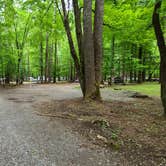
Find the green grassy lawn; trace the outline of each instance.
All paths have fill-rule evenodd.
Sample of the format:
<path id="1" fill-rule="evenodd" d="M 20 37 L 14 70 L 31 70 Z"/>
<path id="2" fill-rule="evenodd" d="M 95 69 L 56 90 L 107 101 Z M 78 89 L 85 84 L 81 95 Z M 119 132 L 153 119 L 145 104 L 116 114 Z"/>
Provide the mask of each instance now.
<path id="1" fill-rule="evenodd" d="M 155 96 L 159 97 L 160 95 L 160 84 L 158 83 L 144 83 L 144 84 L 128 85 L 115 85 L 111 88 L 115 89 L 113 88 L 118 88 L 124 90 L 134 91 L 144 94 L 151 96 Z"/>

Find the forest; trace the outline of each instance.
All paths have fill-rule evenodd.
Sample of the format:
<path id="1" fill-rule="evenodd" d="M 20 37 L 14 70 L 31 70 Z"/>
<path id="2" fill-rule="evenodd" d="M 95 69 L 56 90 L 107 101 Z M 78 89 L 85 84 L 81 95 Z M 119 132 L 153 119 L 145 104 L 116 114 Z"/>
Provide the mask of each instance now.
<path id="1" fill-rule="evenodd" d="M 20 84 L 26 81 L 35 81 L 39 83 L 55 83 L 58 81 L 68 81 L 73 82 L 77 80 L 81 80 L 79 77 L 84 69 L 78 69 L 78 67 L 82 68 L 82 64 L 84 60 L 81 56 L 82 30 L 82 25 L 81 20 L 83 17 L 83 6 L 82 2 L 75 1 L 72 8 L 72 1 L 64 1 L 64 7 L 60 6 L 60 2 L 56 1 L 39 0 L 35 1 L 31 0 L 24 1 L 20 0 L 15 1 L 11 0 L 2 0 L 0 4 L 0 27 L 1 31 L 0 36 L 1 40 L 0 47 L 0 78 L 1 84 L 9 84 L 11 81 Z M 164 13 L 165 7 L 165 2 L 160 1 L 155 3 L 151 0 L 106 0 L 104 6 L 104 14 L 102 22 L 103 27 L 103 43 L 94 43 L 103 47 L 96 50 L 103 54 L 102 58 L 97 66 L 102 68 L 101 75 L 101 82 L 110 84 L 116 80 L 123 83 L 141 83 L 147 81 L 160 81 L 160 53 L 165 52 L 164 28 L 165 24 L 165 17 Z M 154 12 L 159 15 L 159 19 L 153 23 Z M 94 7 L 95 5 L 92 1 L 92 12 L 90 15 L 95 15 Z M 159 29 L 153 25 L 159 23 Z M 156 34 L 159 44 L 159 48 L 156 41 Z M 163 77 L 165 77 L 165 69 L 163 69 Z M 92 69 L 87 67 L 88 73 Z M 88 20 L 83 22 L 88 25 Z M 157 31 L 155 36 L 154 26 Z M 88 46 L 87 46 L 83 46 L 84 51 Z M 91 30 L 87 28 L 88 34 Z M 156 4 L 156 11 L 153 10 Z M 163 47 L 164 51 L 160 51 Z M 69 33 L 66 37 L 66 32 Z M 87 52 L 84 53 L 88 56 Z M 85 82 L 83 80 L 79 82 Z"/>
<path id="2" fill-rule="evenodd" d="M 154 117 L 149 119 L 147 126 L 152 124 L 158 114 L 162 114 L 161 118 L 165 118 L 166 114 L 166 0 L 0 0 L 0 90 L 5 97 L 10 101 L 15 101 L 16 103 L 33 102 L 33 98 L 37 98 L 35 94 L 42 98 L 49 96 L 48 100 L 57 99 L 64 99 L 61 95 L 69 99 L 80 97 L 79 90 L 84 100 L 74 101 L 61 101 L 60 105 L 56 100 L 51 106 L 46 104 L 39 104 L 42 110 L 49 110 L 43 113 L 39 112 L 39 116 L 57 117 L 63 119 L 68 119 L 65 114 L 59 113 L 54 116 L 49 109 L 62 109 L 65 113 L 64 107 L 69 110 L 68 114 L 74 114 L 71 119 L 82 116 L 81 110 L 89 115 L 97 116 L 102 113 L 101 117 L 108 116 L 108 109 L 121 110 L 128 106 L 130 113 L 125 116 L 129 117 L 132 110 L 141 110 L 141 112 L 133 113 L 136 118 L 140 114 L 148 119 L 148 115 Z M 110 128 L 106 120 L 93 120 L 95 124 L 100 125 L 105 128 Z M 97 135 L 98 140 L 110 145 L 108 142 L 108 135 L 102 136 L 103 132 Z M 158 133 L 165 132 L 165 119 L 161 120 L 157 119 L 158 124 L 161 123 L 162 128 L 158 128 Z M 121 143 L 117 143 L 116 132 L 111 137 L 113 146 L 118 149 Z M 165 145 L 164 140 L 166 135 L 160 136 L 161 144 L 156 145 L 161 150 Z M 19 88 L 27 88 L 32 86 L 33 95 L 27 96 L 30 92 L 26 94 L 24 90 Z M 158 156 L 163 159 L 161 163 L 157 160 L 153 163 L 164 165 L 165 157 L 164 152 Z M 118 112 L 119 119 L 110 119 L 121 122 L 123 113 Z M 74 112 L 75 108 L 69 108 L 73 104 L 80 111 Z M 44 88 L 40 92 L 36 92 L 35 86 L 39 88 Z M 138 161 L 133 161 L 132 165 L 142 164 Z M 105 102 L 109 95 L 112 103 Z M 128 122 L 134 123 L 132 116 L 128 120 Z M 98 111 L 92 114 L 92 107 Z M 126 141 L 127 151 L 131 150 Z M 154 165 L 147 160 L 146 165 Z M 126 119 L 124 127 L 128 132 L 127 127 Z M 145 161 L 141 155 L 140 160 Z M 117 95 L 117 101 L 113 102 L 116 97 Z M 134 101 L 129 97 L 136 98 Z M 160 111 L 156 114 L 155 109 Z M 138 124 L 144 123 L 145 119 Z M 147 139 L 143 138 L 144 144 Z M 146 112 L 152 111 L 150 115 Z M 151 132 L 150 139 L 153 139 Z M 53 91 L 56 96 L 52 96 Z M 45 165 L 51 165 L 46 162 Z M 133 107 L 138 104 L 137 108 Z M 6 96 L 8 92 L 10 96 Z M 130 102 L 134 102 L 133 106 Z M 58 165 L 66 165 L 62 163 Z M 153 108 L 154 103 L 156 104 Z"/>

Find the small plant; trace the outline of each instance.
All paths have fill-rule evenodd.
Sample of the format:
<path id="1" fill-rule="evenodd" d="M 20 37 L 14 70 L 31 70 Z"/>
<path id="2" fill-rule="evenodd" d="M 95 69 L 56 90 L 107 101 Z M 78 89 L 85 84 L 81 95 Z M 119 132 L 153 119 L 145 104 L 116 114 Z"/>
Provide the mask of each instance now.
<path id="1" fill-rule="evenodd" d="M 92 125 L 93 124 L 97 126 L 102 128 L 106 128 L 110 127 L 110 125 L 108 121 L 103 119 L 101 120 L 96 120 L 92 121 Z"/>
<path id="2" fill-rule="evenodd" d="M 117 141 L 118 139 L 118 135 L 114 132 L 112 132 L 111 136 L 111 140 L 112 139 Z"/>

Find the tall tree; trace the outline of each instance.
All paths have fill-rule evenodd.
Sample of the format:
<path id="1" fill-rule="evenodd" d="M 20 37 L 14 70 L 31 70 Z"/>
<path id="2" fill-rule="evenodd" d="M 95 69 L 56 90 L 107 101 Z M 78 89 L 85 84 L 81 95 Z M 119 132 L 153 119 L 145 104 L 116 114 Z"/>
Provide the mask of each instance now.
<path id="1" fill-rule="evenodd" d="M 73 4 L 75 20 L 75 27 L 76 31 L 77 41 L 79 52 L 79 56 L 77 55 L 77 51 L 75 46 L 71 32 L 71 29 L 69 23 L 69 9 L 66 8 L 66 5 L 65 0 L 61 0 L 63 15 L 59 7 L 59 12 L 62 18 L 68 39 L 70 48 L 71 54 L 73 58 L 79 79 L 81 87 L 83 94 L 86 99 L 101 99 L 100 92 L 101 71 L 102 49 L 102 28 L 103 24 L 104 4 L 104 0 L 96 0 L 95 3 L 95 9 L 94 24 L 93 26 L 92 11 L 92 0 L 84 0 L 83 11 L 83 32 L 82 34 L 81 21 L 81 15 L 79 5 L 77 0 L 73 0 Z M 57 4 L 58 7 L 58 1 L 56 4 Z"/>
<path id="2" fill-rule="evenodd" d="M 164 38 L 164 36 L 161 25 L 160 18 L 159 10 L 161 9 L 162 1 L 163 0 L 159 0 L 157 1 L 156 1 L 153 14 L 153 24 L 157 40 L 157 42 L 160 54 L 160 73 L 161 89 L 161 97 L 164 108 L 164 112 L 166 116 L 166 46 Z"/>
<path id="3" fill-rule="evenodd" d="M 100 90 L 101 76 L 101 72 L 102 74 L 101 70 L 102 56 L 102 48 L 103 44 L 102 46 L 103 41 L 102 40 L 103 27 L 103 23 L 104 7 L 104 0 L 96 0 L 95 7 L 95 13 L 94 30 L 94 48 L 95 64 L 95 78 L 96 84 L 95 82 L 96 88 L 96 95 L 95 95 L 99 100 L 101 97 Z"/>
<path id="4" fill-rule="evenodd" d="M 92 24 L 92 1 L 86 0 L 84 0 L 84 6 L 83 23 L 83 29 L 84 33 L 83 38 L 83 47 L 84 53 L 83 51 L 84 59 L 84 65 L 85 73 L 84 77 L 85 81 L 85 98 L 91 98 L 95 97 L 96 88 L 95 85 L 95 66 L 94 49 L 93 37 Z"/>

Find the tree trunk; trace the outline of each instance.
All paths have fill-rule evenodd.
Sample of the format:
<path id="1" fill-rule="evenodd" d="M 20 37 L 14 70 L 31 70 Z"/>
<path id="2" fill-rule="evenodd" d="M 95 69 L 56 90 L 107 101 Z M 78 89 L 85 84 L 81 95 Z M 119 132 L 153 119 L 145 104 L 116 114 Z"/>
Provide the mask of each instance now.
<path id="1" fill-rule="evenodd" d="M 20 83 L 20 68 L 21 58 L 19 56 L 17 64 L 17 73 L 16 84 L 19 85 Z"/>
<path id="2" fill-rule="evenodd" d="M 112 38 L 111 51 L 111 70 L 110 68 L 111 72 L 110 70 L 111 83 L 113 81 L 114 73 L 115 75 L 114 70 L 114 65 L 115 51 L 115 36 L 114 34 Z"/>
<path id="3" fill-rule="evenodd" d="M 57 71 L 57 41 L 55 41 L 54 48 L 54 73 L 53 82 L 56 83 Z"/>
<path id="4" fill-rule="evenodd" d="M 79 57 L 78 57 L 71 31 L 69 23 L 68 13 L 66 9 L 66 5 L 65 0 L 61 0 L 63 14 L 61 13 L 61 9 L 58 7 L 59 12 L 63 21 L 63 22 L 68 39 L 71 54 L 74 61 L 75 66 L 83 94 L 84 98 L 87 99 L 99 99 L 100 97 L 100 88 L 99 90 L 101 78 L 101 69 L 102 47 L 102 36 L 103 16 L 104 0 L 96 0 L 95 7 L 94 29 L 94 33 L 93 34 L 92 25 L 92 1 L 86 0 L 84 0 L 83 13 L 83 27 L 84 33 L 82 33 L 81 18 L 81 14 L 80 9 L 78 4 L 78 0 L 73 0 L 73 5 L 75 20 L 75 25 L 77 41 L 79 54 Z M 55 4 L 58 6 L 58 3 Z"/>
<path id="5" fill-rule="evenodd" d="M 27 61 L 28 59 L 27 65 L 28 63 L 28 81 L 30 81 L 30 62 L 29 51 L 27 57 L 28 55 L 27 59 L 28 57 Z"/>
<path id="6" fill-rule="evenodd" d="M 138 83 L 142 83 L 142 69 L 141 70 L 142 66 L 141 66 L 142 65 L 142 53 L 143 53 L 143 49 L 142 46 L 139 47 L 139 54 L 138 54 L 139 65 L 141 65 L 139 66 L 139 71 L 138 71 Z M 140 66 L 141 66 L 141 67 Z"/>
<path id="7" fill-rule="evenodd" d="M 53 49 L 54 58 L 53 73 L 53 83 L 56 83 L 57 71 L 57 45 L 56 32 L 54 37 L 55 39 Z M 54 24 L 56 24 L 57 20 L 56 22 L 57 9 L 56 5 L 56 1 L 54 1 Z"/>
<path id="8" fill-rule="evenodd" d="M 132 43 L 131 47 L 131 51 L 130 64 L 130 83 L 132 83 L 133 82 L 134 72 L 133 60 L 134 52 L 134 46 Z"/>
<path id="9" fill-rule="evenodd" d="M 48 62 L 49 48 L 49 42 L 48 44 L 49 40 L 49 36 L 47 32 L 46 37 L 46 46 L 45 59 L 45 83 L 47 83 L 48 71 Z"/>
<path id="10" fill-rule="evenodd" d="M 84 87 L 83 83 L 84 84 L 82 80 L 82 76 L 80 62 L 77 56 L 77 53 L 75 48 L 74 43 L 72 36 L 71 30 L 70 28 L 68 15 L 66 9 L 66 5 L 65 0 L 61 0 L 62 7 L 63 13 L 63 22 L 67 36 L 69 45 L 70 46 L 70 50 L 72 57 L 74 61 L 75 66 L 77 74 L 79 78 L 80 84 L 83 94 L 84 96 Z M 61 15 L 62 17 L 62 14 Z"/>
<path id="11" fill-rule="evenodd" d="M 73 63 L 71 59 L 70 61 L 70 65 L 69 76 L 70 80 L 68 81 L 73 82 L 74 81 L 73 74 Z"/>
<path id="12" fill-rule="evenodd" d="M 134 74 L 134 82 L 137 82 L 137 73 L 135 69 Z"/>
<path id="13" fill-rule="evenodd" d="M 144 70 L 143 68 L 142 75 L 142 81 L 145 82 L 146 80 L 146 71 L 145 67 L 146 63 L 146 58 L 144 54 L 143 60 Z"/>
<path id="14" fill-rule="evenodd" d="M 41 33 L 40 46 L 40 80 L 42 84 L 43 82 L 43 48 L 42 35 L 42 31 Z"/>
<path id="15" fill-rule="evenodd" d="M 102 65 L 102 41 L 103 23 L 104 7 L 104 0 L 96 0 L 95 7 L 95 13 L 94 30 L 94 49 L 95 65 L 95 70 L 96 92 L 96 99 L 101 99 L 100 88 L 101 79 L 102 71 L 101 67 Z"/>
<path id="16" fill-rule="evenodd" d="M 80 9 L 78 4 L 78 0 L 73 0 L 73 5 L 75 20 L 76 33 L 78 48 L 80 60 L 80 68 L 81 76 L 80 80 L 83 93 L 83 96 L 85 96 L 85 80 L 84 73 L 85 75 L 84 71 L 85 73 L 84 68 L 84 59 L 83 44 L 83 36 L 82 32 L 81 17 L 81 9 Z"/>
<path id="17" fill-rule="evenodd" d="M 1 76 L 2 80 L 1 81 L 3 82 L 1 82 L 3 86 L 5 84 L 4 77 L 4 66 L 3 57 L 1 63 L 2 67 L 2 71 Z"/>
<path id="18" fill-rule="evenodd" d="M 84 9 L 83 16 L 84 14 L 83 25 L 84 35 L 83 39 L 84 53 L 84 58 L 85 78 L 85 99 L 88 98 L 95 98 L 96 93 L 95 78 L 95 66 L 94 49 L 93 37 L 92 24 L 92 1 L 86 0 L 84 0 Z"/>
<path id="19" fill-rule="evenodd" d="M 5 84 L 10 84 L 10 72 L 9 67 L 10 69 L 9 65 L 10 65 L 8 61 L 5 73 Z"/>
<path id="20" fill-rule="evenodd" d="M 126 68 L 125 59 L 125 50 L 122 56 L 122 78 L 123 84 L 125 81 L 125 72 Z M 124 46 L 124 48 L 125 48 L 125 47 Z"/>
<path id="21" fill-rule="evenodd" d="M 164 109 L 165 116 L 166 114 L 166 48 L 163 32 L 161 26 L 160 20 L 159 9 L 161 8 L 162 2 L 163 1 L 156 1 L 155 8 L 154 6 L 153 19 L 153 24 L 157 40 L 158 48 L 159 46 L 160 58 L 161 58 L 160 63 L 160 74 L 161 90 L 161 97 Z"/>
<path id="22" fill-rule="evenodd" d="M 52 71 L 53 57 L 53 42 L 49 47 L 49 54 L 48 67 L 48 83 L 51 83 L 52 79 Z"/>

